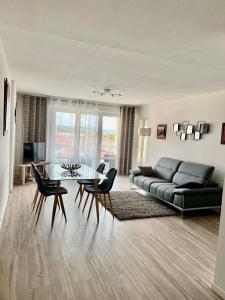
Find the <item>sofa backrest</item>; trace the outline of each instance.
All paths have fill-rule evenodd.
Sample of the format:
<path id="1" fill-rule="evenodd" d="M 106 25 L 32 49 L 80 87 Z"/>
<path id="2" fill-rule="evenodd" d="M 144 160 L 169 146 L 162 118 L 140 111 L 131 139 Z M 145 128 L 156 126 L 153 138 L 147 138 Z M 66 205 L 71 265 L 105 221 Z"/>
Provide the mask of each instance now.
<path id="1" fill-rule="evenodd" d="M 179 167 L 178 170 L 174 176 L 172 182 L 180 185 L 185 184 L 189 182 L 197 182 L 203 184 L 207 184 L 207 182 L 213 174 L 214 168 L 215 167 L 211 166 L 200 164 L 189 162 L 182 162 Z"/>
<path id="2" fill-rule="evenodd" d="M 154 170 L 158 175 L 161 178 L 168 181 L 172 181 L 172 179 L 174 175 L 178 169 L 182 161 L 166 157 L 161 157 L 163 158 L 160 158 L 156 165 L 155 164 Z"/>

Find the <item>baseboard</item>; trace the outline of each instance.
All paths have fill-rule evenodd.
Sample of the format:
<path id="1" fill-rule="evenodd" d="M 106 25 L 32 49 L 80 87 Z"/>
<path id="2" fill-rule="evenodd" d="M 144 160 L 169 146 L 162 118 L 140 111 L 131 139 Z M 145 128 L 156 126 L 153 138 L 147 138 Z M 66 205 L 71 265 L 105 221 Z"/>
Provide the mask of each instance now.
<path id="1" fill-rule="evenodd" d="M 220 288 L 219 286 L 214 283 L 212 285 L 212 290 L 222 298 L 225 299 L 225 291 Z"/>

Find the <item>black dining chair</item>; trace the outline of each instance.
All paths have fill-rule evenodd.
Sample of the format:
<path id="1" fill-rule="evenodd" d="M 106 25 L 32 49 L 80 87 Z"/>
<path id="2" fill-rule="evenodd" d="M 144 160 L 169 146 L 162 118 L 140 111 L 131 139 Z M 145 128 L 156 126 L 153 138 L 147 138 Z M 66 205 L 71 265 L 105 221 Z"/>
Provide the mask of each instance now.
<path id="1" fill-rule="evenodd" d="M 52 218 L 52 224 L 51 226 L 53 227 L 56 209 L 57 204 L 60 208 L 61 207 L 63 215 L 64 215 L 65 221 L 67 221 L 65 210 L 62 197 L 63 194 L 67 194 L 69 192 L 63 187 L 59 187 L 57 183 L 57 186 L 48 185 L 44 184 L 39 172 L 37 168 L 36 168 L 32 165 L 33 172 L 34 174 L 35 180 L 38 186 L 38 189 L 41 195 L 40 195 L 35 213 L 35 216 L 37 213 L 36 225 L 37 225 L 40 214 L 42 207 L 44 201 L 46 201 L 46 198 L 50 196 L 55 196 L 55 199 L 53 207 Z"/>
<path id="2" fill-rule="evenodd" d="M 99 194 L 101 203 L 103 204 L 103 202 L 101 200 L 101 195 L 103 195 L 104 199 L 104 205 L 106 209 L 106 195 L 108 196 L 110 209 L 111 214 L 113 215 L 112 207 L 112 203 L 111 199 L 110 192 L 113 186 L 114 181 L 117 173 L 117 171 L 115 168 L 111 168 L 107 173 L 106 176 L 107 178 L 103 180 L 99 185 L 98 183 L 98 188 L 97 193 Z M 92 194 L 91 204 L 90 205 L 87 219 L 88 221 L 89 217 L 92 208 L 94 197 L 95 199 L 95 192 L 96 194 L 95 187 L 92 185 L 86 185 L 85 184 L 84 189 L 88 194 L 83 208 L 83 212 L 85 208 L 88 200 L 89 195 Z"/>
<path id="3" fill-rule="evenodd" d="M 41 176 L 43 184 L 47 185 L 48 186 L 56 186 L 57 184 L 57 180 L 51 180 L 47 178 L 43 178 L 43 176 Z M 33 211 L 36 204 L 38 198 L 39 192 L 38 185 L 34 196 L 34 197 L 32 205 L 33 205 L 33 209 L 32 209 Z M 36 165 L 32 162 L 31 161 L 31 165 L 33 174 L 34 174 L 34 170 L 36 170 L 39 174 L 40 176 L 40 173 Z"/>
<path id="4" fill-rule="evenodd" d="M 84 186 L 87 185 L 91 185 L 93 184 L 93 180 L 89 179 L 81 179 L 77 180 L 78 185 L 79 183 L 79 188 L 77 194 L 76 193 L 75 203 L 77 199 L 79 194 L 80 194 L 80 199 L 78 207 L 80 207 L 84 192 Z M 105 164 L 103 163 L 102 163 L 97 167 L 96 172 L 103 174 L 103 172 L 105 168 Z M 100 181 L 99 179 L 98 182 Z"/>

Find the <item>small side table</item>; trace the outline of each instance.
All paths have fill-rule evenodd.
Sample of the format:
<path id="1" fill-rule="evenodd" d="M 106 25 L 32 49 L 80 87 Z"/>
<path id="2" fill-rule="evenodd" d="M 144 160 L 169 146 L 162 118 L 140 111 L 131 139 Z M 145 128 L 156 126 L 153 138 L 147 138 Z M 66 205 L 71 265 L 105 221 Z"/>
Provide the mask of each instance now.
<path id="1" fill-rule="evenodd" d="M 26 182 L 26 174 L 29 174 L 31 170 L 31 164 L 29 163 L 25 163 L 27 164 L 18 164 L 17 166 L 20 170 L 20 179 L 21 185 L 29 184 L 27 183 Z M 47 161 L 42 161 L 34 164 L 37 166 L 37 167 L 42 169 L 42 173 L 44 174 L 45 177 L 45 165 L 50 163 Z"/>

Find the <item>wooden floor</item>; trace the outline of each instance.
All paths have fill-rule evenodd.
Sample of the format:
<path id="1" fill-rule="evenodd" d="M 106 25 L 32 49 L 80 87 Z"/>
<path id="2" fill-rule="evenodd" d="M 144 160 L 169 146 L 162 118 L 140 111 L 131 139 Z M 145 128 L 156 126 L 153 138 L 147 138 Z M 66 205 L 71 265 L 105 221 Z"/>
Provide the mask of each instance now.
<path id="1" fill-rule="evenodd" d="M 86 221 L 87 211 L 84 215 L 74 202 L 74 198 L 76 187 L 70 183 L 66 183 L 70 193 L 64 197 L 68 221 L 66 225 L 60 211 L 57 213 L 53 231 L 50 230 L 50 221 L 53 202 L 50 198 L 43 208 L 38 225 L 34 226 L 34 217 L 31 213 L 31 204 L 35 189 L 35 185 L 15 187 L 13 193 L 10 197 L 0 235 L 0 300 L 15 299 L 25 300 L 30 299 L 70 299 L 96 299 L 100 300 L 115 299 L 131 300 L 148 299 L 160 300 L 165 299 L 195 299 L 199 300 L 220 299 L 211 290 L 214 273 L 219 218 L 217 214 L 200 215 L 183 219 L 175 216 L 119 222 L 102 208 L 100 215 L 100 222 L 97 227 L 95 211 L 91 214 L 88 224 Z M 129 190 L 129 185 L 127 179 L 118 177 L 115 187 L 118 190 Z"/>

